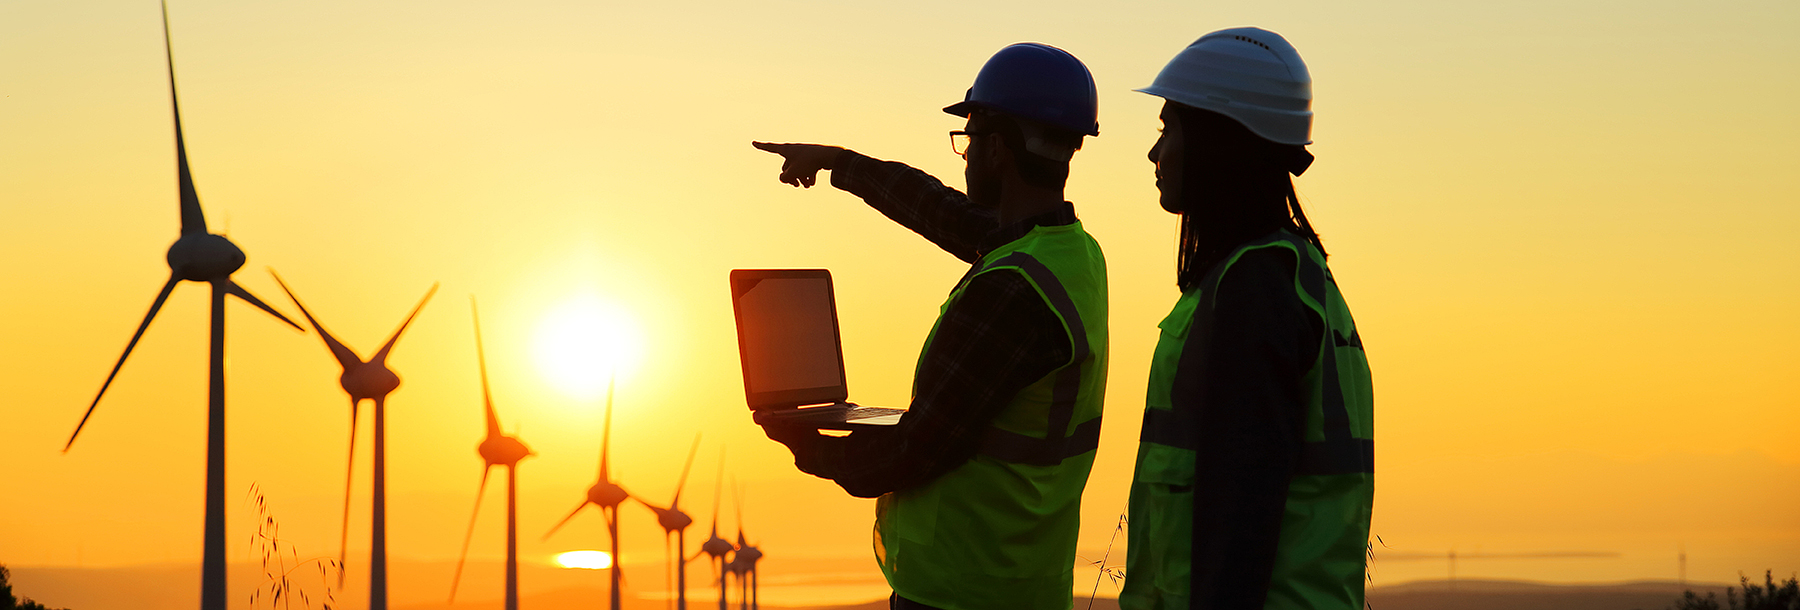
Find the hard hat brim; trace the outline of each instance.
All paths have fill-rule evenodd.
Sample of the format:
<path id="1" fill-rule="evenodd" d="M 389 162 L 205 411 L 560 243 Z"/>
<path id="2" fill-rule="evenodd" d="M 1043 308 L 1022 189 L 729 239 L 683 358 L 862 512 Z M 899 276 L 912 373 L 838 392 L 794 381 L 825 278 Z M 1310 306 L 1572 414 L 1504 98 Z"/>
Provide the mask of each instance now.
<path id="1" fill-rule="evenodd" d="M 967 118 L 971 115 L 973 111 L 981 107 L 978 103 L 966 100 L 943 108 L 943 111 L 951 115 L 963 118 Z"/>

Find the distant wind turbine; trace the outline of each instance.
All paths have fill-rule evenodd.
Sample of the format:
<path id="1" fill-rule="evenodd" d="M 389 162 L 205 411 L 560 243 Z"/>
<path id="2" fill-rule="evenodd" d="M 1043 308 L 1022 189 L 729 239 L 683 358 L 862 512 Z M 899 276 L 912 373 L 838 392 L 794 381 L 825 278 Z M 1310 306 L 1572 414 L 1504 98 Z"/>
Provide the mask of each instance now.
<path id="1" fill-rule="evenodd" d="M 206 282 L 211 285 L 207 464 L 201 604 L 202 610 L 223 610 L 226 606 L 224 459 L 224 341 L 225 295 L 235 296 L 299 329 L 303 329 L 234 282 L 230 276 L 246 262 L 245 253 L 223 235 L 209 234 L 189 167 L 180 119 L 165 1 L 162 14 L 176 140 L 179 190 L 180 236 L 169 249 L 165 258 L 172 272 L 62 451 L 67 453 L 139 340 L 180 281 Z"/>
<path id="2" fill-rule="evenodd" d="M 386 361 L 397 341 L 439 286 L 435 283 L 408 316 L 369 360 L 365 361 L 322 326 L 274 270 L 270 269 L 270 273 L 320 336 L 343 370 L 338 381 L 349 396 L 352 406 L 343 514 L 343 523 L 340 535 L 339 583 L 342 587 L 345 567 L 351 486 L 359 405 L 365 400 L 372 401 L 376 408 L 374 418 L 373 517 L 371 563 L 371 608 L 386 608 L 385 451 L 385 398 L 400 385 L 400 378 L 387 366 Z"/>
<path id="3" fill-rule="evenodd" d="M 738 576 L 740 587 L 740 609 L 758 609 L 757 564 L 763 557 L 763 553 L 756 547 L 747 543 L 742 523 L 742 498 L 741 489 L 734 495 L 737 501 L 738 523 L 737 550 L 731 563 L 731 571 Z"/>
<path id="4" fill-rule="evenodd" d="M 608 532 L 611 544 L 610 555 L 612 561 L 610 589 L 610 610 L 621 610 L 622 559 L 619 552 L 618 523 L 618 507 L 632 496 L 610 478 L 609 462 L 610 432 L 615 384 L 616 379 L 609 379 L 606 402 L 599 473 L 597 482 L 588 489 L 584 501 L 543 536 L 546 540 L 589 504 L 599 507 L 607 520 Z"/>
<path id="5" fill-rule="evenodd" d="M 453 603 L 476 520 L 488 475 L 494 466 L 506 466 L 508 475 L 507 488 L 507 550 L 504 606 L 506 610 L 518 610 L 518 599 L 516 517 L 516 467 L 519 461 L 534 454 L 518 438 L 502 434 L 489 387 L 481 338 L 478 314 L 472 297 L 471 306 L 475 321 L 475 331 L 486 418 L 486 436 L 477 449 L 485 463 L 474 509 L 453 580 L 449 601 Z"/>
<path id="6" fill-rule="evenodd" d="M 702 544 L 700 552 L 709 555 L 714 569 L 715 579 L 719 592 L 719 610 L 727 610 L 727 594 L 728 588 L 726 579 L 730 565 L 724 557 L 737 549 L 731 542 L 719 536 L 718 525 L 724 475 L 725 455 L 722 447 L 718 477 L 715 481 L 715 504 L 710 537 Z"/>
<path id="7" fill-rule="evenodd" d="M 665 531 L 665 550 L 673 569 L 677 570 L 677 610 L 686 610 L 685 587 L 685 530 L 693 524 L 693 518 L 679 510 L 679 498 L 690 470 L 700 442 L 700 435 L 697 434 L 679 480 L 675 494 L 668 508 L 661 508 L 639 499 L 639 502 L 655 513 L 659 524 Z M 668 552 L 669 534 L 675 535 L 675 546 L 673 552 Z"/>

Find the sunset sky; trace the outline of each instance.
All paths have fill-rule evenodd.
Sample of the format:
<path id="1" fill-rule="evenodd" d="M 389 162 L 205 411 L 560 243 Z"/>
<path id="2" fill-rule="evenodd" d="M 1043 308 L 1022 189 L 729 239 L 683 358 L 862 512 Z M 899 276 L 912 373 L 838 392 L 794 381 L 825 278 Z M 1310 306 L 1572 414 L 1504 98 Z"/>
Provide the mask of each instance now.
<path id="1" fill-rule="evenodd" d="M 914 165 L 961 187 L 961 166 L 944 133 L 963 124 L 938 109 L 960 99 L 986 57 L 1013 41 L 1045 41 L 1081 57 L 1098 80 L 1101 132 L 1075 158 L 1068 194 L 1110 263 L 1113 354 L 1103 439 L 1084 502 L 1083 556 L 1103 551 L 1126 499 L 1156 324 L 1173 303 L 1175 218 L 1158 209 L 1148 160 L 1161 100 L 1136 92 L 1183 46 L 1211 29 L 1254 24 L 1286 35 L 1314 75 L 1316 164 L 1296 183 L 1368 346 L 1377 397 L 1376 585 L 1444 576 L 1445 563 L 1414 554 L 1602 551 L 1616 558 L 1464 562 L 1458 575 L 1580 582 L 1673 577 L 1685 548 L 1690 579 L 1735 581 L 1738 572 L 1800 572 L 1800 274 L 1790 229 L 1799 223 L 1800 4 L 1787 0 L 1282 3 L 1144 2 L 565 2 L 173 0 L 169 12 L 188 153 L 208 222 L 250 256 L 236 281 L 299 321 L 266 269 L 272 266 L 331 331 L 367 357 L 434 283 L 442 283 L 389 361 L 405 381 L 389 402 L 390 553 L 414 561 L 455 560 L 480 474 L 481 407 L 468 296 L 480 298 L 488 365 L 502 422 L 539 454 L 521 464 L 520 539 L 527 562 L 606 541 L 599 513 L 584 514 L 547 541 L 539 541 L 596 477 L 605 371 L 579 365 L 561 338 L 625 327 L 613 438 L 613 469 L 628 491 L 666 503 L 695 433 L 704 439 L 682 506 L 697 518 L 690 545 L 706 537 L 722 449 L 726 460 L 723 529 L 736 532 L 732 485 L 742 485 L 744 528 L 771 555 L 868 559 L 873 505 L 794 470 L 786 450 L 763 437 L 745 410 L 726 276 L 733 267 L 829 267 L 835 279 L 853 401 L 902 407 L 920 343 L 963 264 L 834 188 L 794 189 L 776 182 L 780 158 L 750 148 L 750 140 L 826 142 Z M 188 282 L 175 291 L 69 454 L 59 451 L 169 272 L 162 256 L 177 234 L 174 143 L 159 13 L 155 2 L 2 0 L 0 8 L 0 356 L 1 563 L 17 566 L 118 566 L 199 561 L 204 470 L 207 288 Z M 228 493 L 230 560 L 251 561 L 254 511 L 241 499 L 256 483 L 303 556 L 336 554 L 349 417 L 337 366 L 319 339 L 236 302 L 228 305 Z M 368 419 L 362 421 L 351 527 L 352 575 L 367 574 L 369 475 Z M 491 484 L 470 554 L 496 560 L 503 551 L 503 494 Z M 662 537 L 649 510 L 625 508 L 626 555 L 660 562 Z"/>

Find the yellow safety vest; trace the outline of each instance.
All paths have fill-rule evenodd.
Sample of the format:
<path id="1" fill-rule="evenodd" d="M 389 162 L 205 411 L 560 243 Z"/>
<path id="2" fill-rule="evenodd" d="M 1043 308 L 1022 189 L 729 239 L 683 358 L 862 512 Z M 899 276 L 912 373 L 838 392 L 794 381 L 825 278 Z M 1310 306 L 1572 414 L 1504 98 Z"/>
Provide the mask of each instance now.
<path id="1" fill-rule="evenodd" d="M 973 277 L 990 273 L 1015 273 L 1026 279 L 1060 320 L 1073 348 L 1072 361 L 1015 395 L 987 429 L 980 452 L 969 461 L 927 484 L 879 497 L 874 535 L 877 560 L 893 591 L 907 599 L 948 610 L 1068 610 L 1072 604 L 1072 571 L 1079 520 L 1079 503 L 1098 444 L 1107 362 L 1107 286 L 1104 262 L 1099 246 L 1078 224 L 1036 227 L 1024 236 L 982 256 L 951 293 L 940 311 L 947 311 Z"/>
<path id="2" fill-rule="evenodd" d="M 1373 431 L 1371 374 L 1355 324 L 1319 250 L 1284 230 L 1241 247 L 1212 269 L 1201 283 L 1185 292 L 1160 327 L 1162 335 L 1154 351 L 1143 427 L 1129 505 L 1127 572 L 1119 606 L 1127 610 L 1185 609 L 1189 607 L 1192 521 L 1196 460 L 1196 413 L 1173 409 L 1171 392 L 1176 376 L 1200 373 L 1179 370 L 1180 358 L 1198 308 L 1209 308 L 1222 278 L 1243 254 L 1262 248 L 1282 248 L 1294 252 L 1297 262 L 1293 286 L 1302 302 L 1325 322 L 1317 360 L 1300 381 L 1307 396 L 1304 443 L 1295 476 L 1291 479 L 1265 609 L 1360 610 L 1364 604 L 1365 560 L 1373 496 Z"/>

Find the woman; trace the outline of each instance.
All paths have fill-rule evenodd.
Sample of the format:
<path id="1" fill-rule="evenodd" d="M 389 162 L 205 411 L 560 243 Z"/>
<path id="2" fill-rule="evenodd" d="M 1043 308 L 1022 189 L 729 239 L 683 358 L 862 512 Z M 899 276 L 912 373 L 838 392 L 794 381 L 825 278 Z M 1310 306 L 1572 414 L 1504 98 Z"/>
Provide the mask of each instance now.
<path id="1" fill-rule="evenodd" d="M 1164 98 L 1162 135 L 1150 152 L 1164 209 L 1181 216 L 1177 276 L 1182 295 L 1166 320 L 1153 357 L 1145 418 L 1130 500 L 1130 540 L 1122 609 L 1261 608 L 1360 609 L 1363 605 L 1364 562 L 1372 498 L 1372 402 L 1368 367 L 1353 320 L 1325 264 L 1324 249 L 1295 198 L 1292 180 L 1310 165 L 1311 81 L 1302 60 L 1282 36 L 1257 28 L 1235 28 L 1207 34 L 1178 54 L 1143 92 Z"/>

